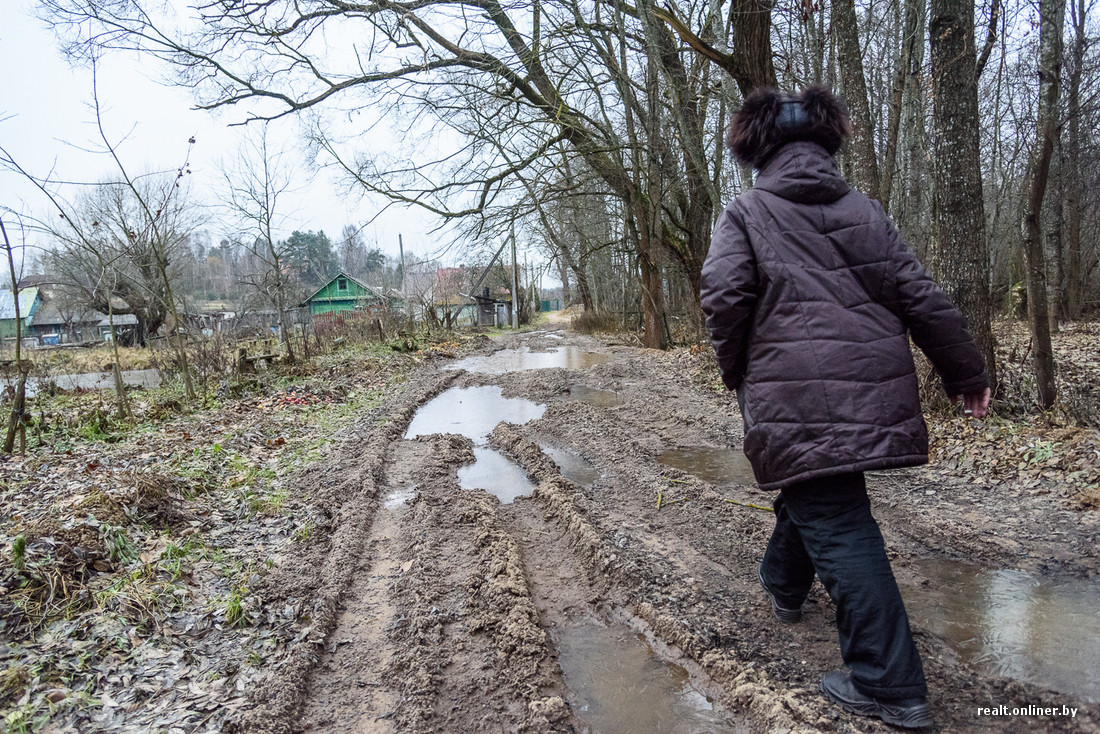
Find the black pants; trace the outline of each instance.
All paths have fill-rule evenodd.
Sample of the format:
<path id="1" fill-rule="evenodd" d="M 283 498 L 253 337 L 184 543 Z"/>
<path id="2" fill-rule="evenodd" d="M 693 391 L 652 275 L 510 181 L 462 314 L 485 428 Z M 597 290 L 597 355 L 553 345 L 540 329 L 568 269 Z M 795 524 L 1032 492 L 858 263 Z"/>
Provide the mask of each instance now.
<path id="1" fill-rule="evenodd" d="M 919 655 L 914 644 L 903 602 L 889 563 L 881 533 L 871 513 L 863 473 L 853 473 L 808 481 L 782 490 L 775 503 L 776 525 L 763 560 L 763 572 L 781 607 L 798 609 L 805 600 L 816 572 L 837 607 L 837 623 L 842 657 L 858 690 L 875 698 L 894 699 L 926 696 L 927 688 Z"/>

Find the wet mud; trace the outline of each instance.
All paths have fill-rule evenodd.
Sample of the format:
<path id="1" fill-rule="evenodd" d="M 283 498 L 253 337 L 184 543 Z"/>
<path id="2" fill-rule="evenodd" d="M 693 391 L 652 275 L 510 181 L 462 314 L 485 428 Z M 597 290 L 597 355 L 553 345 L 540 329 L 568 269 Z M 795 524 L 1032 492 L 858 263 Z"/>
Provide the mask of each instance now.
<path id="1" fill-rule="evenodd" d="M 327 540 L 280 564 L 265 582 L 264 598 L 308 599 L 308 616 L 253 699 L 255 706 L 240 728 L 250 731 L 371 732 L 886 732 L 888 726 L 841 712 L 823 699 L 818 687 L 822 672 L 841 667 L 832 604 L 819 585 L 812 590 L 801 624 L 777 623 L 754 574 L 772 526 L 771 495 L 758 490 L 738 455 L 742 424 L 735 400 L 698 379 L 707 356 L 614 347 L 565 331 L 500 336 L 474 360 L 423 365 L 407 391 L 365 422 L 362 443 L 349 442 L 316 473 L 300 478 L 302 488 L 316 493 L 321 475 L 347 477 L 323 492 Z M 1094 690 L 1066 680 L 1097 678 L 1093 655 L 1084 644 L 1079 670 L 1060 664 L 1070 653 L 1033 645 L 1033 653 L 1067 676 L 1047 675 L 1029 662 L 1006 662 L 1017 640 L 1051 637 L 1058 628 L 1088 624 L 1051 611 L 1093 604 L 1098 564 L 1096 513 L 1072 512 L 1053 497 L 945 481 L 920 469 L 869 475 L 869 488 L 911 616 L 929 680 L 938 731 L 1099 731 Z M 1077 717 L 982 717 L 979 707 L 1062 706 L 1077 707 Z M 477 482 L 469 479 L 490 450 L 497 456 Z"/>

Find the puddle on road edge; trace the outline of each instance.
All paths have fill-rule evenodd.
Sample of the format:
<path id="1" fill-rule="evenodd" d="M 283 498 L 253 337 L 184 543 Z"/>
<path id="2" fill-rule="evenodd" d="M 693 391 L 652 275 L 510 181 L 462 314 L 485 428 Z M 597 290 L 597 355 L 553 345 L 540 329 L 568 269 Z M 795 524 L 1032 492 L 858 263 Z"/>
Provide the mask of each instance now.
<path id="1" fill-rule="evenodd" d="M 660 660 L 642 635 L 623 624 L 607 626 L 591 622 L 565 626 L 551 630 L 551 635 L 558 652 L 558 659 L 568 691 L 569 703 L 575 715 L 588 726 L 593 734 L 724 734 L 742 731 L 725 722 L 702 693 L 692 686 L 688 673 L 683 667 Z"/>
<path id="2" fill-rule="evenodd" d="M 1083 698 L 1090 703 L 1100 703 L 1100 583 L 1096 580 L 1056 579 L 1018 570 L 982 568 L 972 564 L 937 559 L 915 563 L 917 570 L 931 582 L 923 586 L 901 585 L 907 609 L 914 622 L 945 638 L 961 658 L 987 674 L 1020 680 Z"/>
<path id="3" fill-rule="evenodd" d="M 733 484 L 755 484 L 755 477 L 750 463 L 742 451 L 725 447 L 716 447 L 696 446 L 684 448 L 667 450 L 656 457 L 659 463 L 681 470 L 716 485 Z"/>
<path id="4" fill-rule="evenodd" d="M 516 497 L 532 494 L 534 488 L 523 469 L 499 453 L 487 448 L 488 436 L 500 422 L 522 424 L 542 417 L 546 409 L 546 405 L 519 398 L 504 398 L 500 386 L 450 388 L 426 403 L 417 410 L 404 436 L 407 440 L 422 435 L 450 433 L 466 436 L 474 443 L 474 463 L 460 468 L 458 472 L 459 485 L 465 489 L 482 489 L 496 496 L 505 504 L 512 502 Z"/>
<path id="5" fill-rule="evenodd" d="M 611 356 L 585 351 L 575 346 L 564 346 L 545 351 L 533 351 L 527 346 L 516 349 L 505 349 L 486 356 L 478 356 L 465 358 L 445 367 L 451 370 L 465 370 L 470 373 L 497 375 L 512 372 L 556 368 L 573 369 L 582 369 L 611 361 Z"/>

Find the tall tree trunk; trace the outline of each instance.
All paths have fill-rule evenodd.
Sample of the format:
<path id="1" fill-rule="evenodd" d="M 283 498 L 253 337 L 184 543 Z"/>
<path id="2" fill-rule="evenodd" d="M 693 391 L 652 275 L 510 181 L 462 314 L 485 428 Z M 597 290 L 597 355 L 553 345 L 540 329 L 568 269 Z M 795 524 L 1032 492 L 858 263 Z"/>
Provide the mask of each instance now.
<path id="1" fill-rule="evenodd" d="M 1057 130 L 1057 116 L 1062 60 L 1062 28 L 1066 0 L 1040 0 L 1039 104 L 1037 118 L 1037 135 L 1029 161 L 1028 192 L 1023 227 L 1024 248 L 1027 259 L 1027 296 L 1034 346 L 1034 369 L 1042 409 L 1050 410 L 1056 399 L 1055 371 L 1049 326 L 1046 273 L 1040 223 L 1041 212 Z"/>
<path id="2" fill-rule="evenodd" d="M 1067 98 L 1067 131 L 1064 212 L 1065 210 L 1066 259 L 1065 316 L 1071 320 L 1080 317 L 1083 286 L 1081 251 L 1081 214 L 1082 180 L 1080 162 L 1080 120 L 1081 116 L 1080 93 L 1081 80 L 1087 40 L 1085 28 L 1086 7 L 1085 0 L 1077 0 L 1071 3 L 1074 41 L 1071 57 L 1072 61 Z"/>
<path id="3" fill-rule="evenodd" d="M 920 33 L 918 4 L 923 5 L 923 0 L 906 0 L 904 4 L 900 51 L 895 69 L 890 96 L 886 148 L 883 160 L 883 168 L 880 172 L 881 179 L 878 198 L 885 211 L 890 211 L 896 165 L 900 125 L 903 112 L 903 103 L 906 81 L 910 75 L 910 68 L 916 44 L 923 46 L 923 40 Z"/>
<path id="4" fill-rule="evenodd" d="M 874 131 L 862 61 L 854 0 L 832 0 L 833 26 L 837 42 L 838 63 L 842 90 L 850 112 L 853 134 L 847 148 L 850 164 L 850 179 L 857 189 L 872 197 L 880 196 L 880 182 L 874 140 Z"/>
<path id="5" fill-rule="evenodd" d="M 662 228 L 662 245 L 681 265 L 693 292 L 697 312 L 702 320 L 702 311 L 699 304 L 701 271 L 710 243 L 711 228 L 715 209 L 722 205 L 718 188 L 709 175 L 704 126 L 707 120 L 697 105 L 707 83 L 707 78 L 691 78 L 683 63 L 680 46 L 667 25 L 657 22 L 652 6 L 652 0 L 647 0 L 648 10 L 639 13 L 651 55 L 660 73 L 657 79 L 663 79 L 671 98 L 668 110 L 675 129 L 683 162 L 684 178 L 678 185 L 685 187 L 679 208 L 686 237 L 674 235 L 669 228 Z M 654 108 L 656 119 L 649 122 L 652 127 L 660 120 L 660 108 Z M 652 88 L 649 95 L 659 92 L 659 88 Z M 702 73 L 709 73 L 709 65 Z"/>
<path id="6" fill-rule="evenodd" d="M 931 0 L 929 31 L 934 102 L 933 125 L 935 134 L 933 215 L 934 231 L 929 264 L 933 274 L 964 315 L 985 359 L 992 386 L 996 391 L 996 372 L 991 324 L 991 302 L 981 174 L 973 0 Z"/>
<path id="7" fill-rule="evenodd" d="M 927 100 L 925 93 L 925 47 L 923 32 L 927 17 L 927 8 L 924 0 L 909 0 L 909 6 L 915 10 L 917 34 L 911 41 L 911 47 L 906 72 L 908 80 L 904 87 L 902 99 L 904 147 L 902 174 L 898 181 L 904 190 L 899 197 L 894 216 L 907 241 L 920 259 L 925 259 L 928 249 L 928 227 L 931 219 L 927 214 L 929 206 L 928 165 L 927 159 L 928 139 L 925 125 Z"/>

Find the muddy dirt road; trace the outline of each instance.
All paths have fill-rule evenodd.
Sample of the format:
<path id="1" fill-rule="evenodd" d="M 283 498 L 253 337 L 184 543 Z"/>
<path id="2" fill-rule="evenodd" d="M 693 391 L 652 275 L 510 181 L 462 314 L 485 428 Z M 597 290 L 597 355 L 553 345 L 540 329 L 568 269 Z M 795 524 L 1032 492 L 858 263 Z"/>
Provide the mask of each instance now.
<path id="1" fill-rule="evenodd" d="M 803 622 L 784 626 L 774 619 L 754 574 L 772 525 L 771 496 L 755 489 L 750 472 L 730 446 L 740 447 L 741 421 L 735 401 L 714 389 L 705 354 L 661 354 L 551 329 L 487 340 L 474 360 L 430 362 L 372 418 L 376 427 L 300 478 L 325 520 L 315 532 L 329 538 L 280 563 L 256 588 L 268 606 L 306 606 L 290 653 L 254 692 L 255 708 L 244 723 L 249 730 L 364 732 L 638 732 L 889 731 L 883 724 L 842 713 L 825 702 L 817 689 L 821 673 L 841 666 L 831 603 L 818 585 L 810 597 Z M 944 479 L 934 468 L 870 475 L 871 496 L 907 599 L 941 731 L 1100 731 L 1096 614 L 1097 513 L 1074 512 L 1056 495 Z M 1076 715 L 980 716 L 979 707 L 1064 707 L 1076 708 Z"/>

